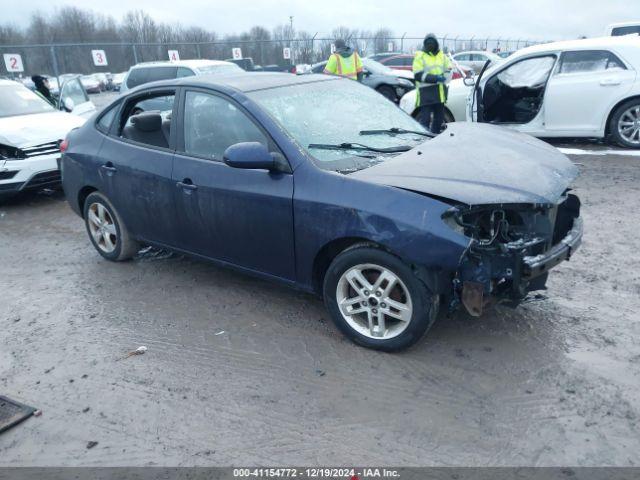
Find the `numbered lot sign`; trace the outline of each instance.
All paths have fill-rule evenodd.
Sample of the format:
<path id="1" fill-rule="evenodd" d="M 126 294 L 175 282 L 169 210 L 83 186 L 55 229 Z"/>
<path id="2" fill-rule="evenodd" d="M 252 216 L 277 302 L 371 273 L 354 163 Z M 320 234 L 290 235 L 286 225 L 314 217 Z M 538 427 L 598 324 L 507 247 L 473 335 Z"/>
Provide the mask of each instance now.
<path id="1" fill-rule="evenodd" d="M 6 70 L 9 72 L 23 72 L 24 70 L 22 59 L 20 54 L 3 54 Z"/>
<path id="2" fill-rule="evenodd" d="M 283 58 L 287 60 L 290 60 L 291 58 L 291 49 L 288 47 L 284 47 L 283 50 Z"/>
<path id="3" fill-rule="evenodd" d="M 388 48 L 388 52 L 393 52 L 394 48 L 394 44 L 393 42 L 389 42 L 387 46 Z"/>
<path id="4" fill-rule="evenodd" d="M 179 51 L 177 50 L 168 50 L 168 54 L 170 62 L 171 61 L 178 61 L 180 60 Z"/>
<path id="5" fill-rule="evenodd" d="M 335 43 L 334 45 L 333 42 L 330 46 L 330 50 L 332 54 L 335 53 L 336 49 Z"/>
<path id="6" fill-rule="evenodd" d="M 108 64 L 106 55 L 104 50 L 92 50 L 91 52 L 92 54 L 93 62 L 95 66 L 107 66 Z"/>
<path id="7" fill-rule="evenodd" d="M 235 60 L 239 60 L 243 58 L 241 48 L 232 48 L 232 58 Z"/>

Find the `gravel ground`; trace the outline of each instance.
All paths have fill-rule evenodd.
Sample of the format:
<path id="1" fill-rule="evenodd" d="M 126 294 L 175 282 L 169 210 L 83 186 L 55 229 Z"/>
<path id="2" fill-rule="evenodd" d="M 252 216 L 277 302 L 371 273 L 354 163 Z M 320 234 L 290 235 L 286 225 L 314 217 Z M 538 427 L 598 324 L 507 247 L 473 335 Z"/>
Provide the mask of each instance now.
<path id="1" fill-rule="evenodd" d="M 0 466 L 107 465 L 343 465 L 612 465 L 640 465 L 640 266 L 637 213 L 640 208 L 640 156 L 573 156 L 582 171 L 575 189 L 582 199 L 586 233 L 583 246 L 573 259 L 553 270 L 545 297 L 513 309 L 500 307 L 478 320 L 462 314 L 438 320 L 426 339 L 402 354 L 383 354 L 354 346 L 337 332 L 318 299 L 195 260 L 173 255 L 144 255 L 131 262 L 116 264 L 102 260 L 90 245 L 81 219 L 72 214 L 61 193 L 26 195 L 0 206 L 0 393 L 42 409 L 42 416 L 30 419 L 0 435 Z M 147 354 L 125 358 L 126 353 L 144 344 Z"/>

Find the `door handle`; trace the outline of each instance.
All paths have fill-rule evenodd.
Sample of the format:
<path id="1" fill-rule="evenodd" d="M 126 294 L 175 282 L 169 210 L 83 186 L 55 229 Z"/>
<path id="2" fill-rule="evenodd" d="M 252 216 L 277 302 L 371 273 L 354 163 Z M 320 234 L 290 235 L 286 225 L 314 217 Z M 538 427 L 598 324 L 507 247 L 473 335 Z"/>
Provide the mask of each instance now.
<path id="1" fill-rule="evenodd" d="M 600 85 L 605 86 L 611 86 L 620 85 L 621 81 L 617 79 L 613 79 L 609 78 L 611 79 L 604 79 L 600 81 Z"/>
<path id="2" fill-rule="evenodd" d="M 178 188 L 181 188 L 185 190 L 194 191 L 198 189 L 197 185 L 193 184 L 191 180 L 189 179 L 185 179 L 182 181 L 178 181 L 176 184 Z"/>
<path id="3" fill-rule="evenodd" d="M 105 164 L 100 166 L 102 167 L 99 167 L 107 172 L 107 175 L 111 175 L 117 171 L 117 170 L 110 161 Z"/>

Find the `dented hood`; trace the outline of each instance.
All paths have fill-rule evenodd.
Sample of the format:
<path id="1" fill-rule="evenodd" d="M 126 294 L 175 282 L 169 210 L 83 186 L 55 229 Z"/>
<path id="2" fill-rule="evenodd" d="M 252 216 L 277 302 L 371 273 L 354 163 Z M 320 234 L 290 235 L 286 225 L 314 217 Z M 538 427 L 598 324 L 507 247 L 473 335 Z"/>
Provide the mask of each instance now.
<path id="1" fill-rule="evenodd" d="M 455 122 L 448 125 L 447 129 L 437 137 L 426 141 L 418 147 L 379 164 L 351 174 L 354 178 L 445 198 L 470 205 L 504 203 L 556 203 L 568 186 L 577 177 L 578 169 L 568 158 L 554 147 L 532 137 L 494 125 Z"/>

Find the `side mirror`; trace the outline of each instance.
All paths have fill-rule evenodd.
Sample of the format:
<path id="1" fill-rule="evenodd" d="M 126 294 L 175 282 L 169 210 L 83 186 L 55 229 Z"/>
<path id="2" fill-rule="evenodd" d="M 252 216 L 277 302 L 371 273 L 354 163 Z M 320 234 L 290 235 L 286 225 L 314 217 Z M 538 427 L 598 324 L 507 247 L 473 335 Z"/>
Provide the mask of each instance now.
<path id="1" fill-rule="evenodd" d="M 63 105 L 65 110 L 69 112 L 73 111 L 75 104 L 73 100 L 69 97 L 65 97 L 63 101 Z"/>
<path id="2" fill-rule="evenodd" d="M 251 169 L 262 169 L 271 171 L 275 170 L 276 164 L 275 159 L 269 151 L 266 146 L 258 142 L 242 142 L 230 146 L 226 149 L 223 155 L 223 161 L 229 166 L 234 168 Z"/>
<path id="3" fill-rule="evenodd" d="M 462 80 L 465 85 L 470 87 L 475 85 L 475 77 L 471 76 L 470 77 L 466 77 Z"/>
<path id="4" fill-rule="evenodd" d="M 369 70 L 365 69 L 363 69 L 363 76 L 368 77 L 372 74 L 371 73 Z"/>

